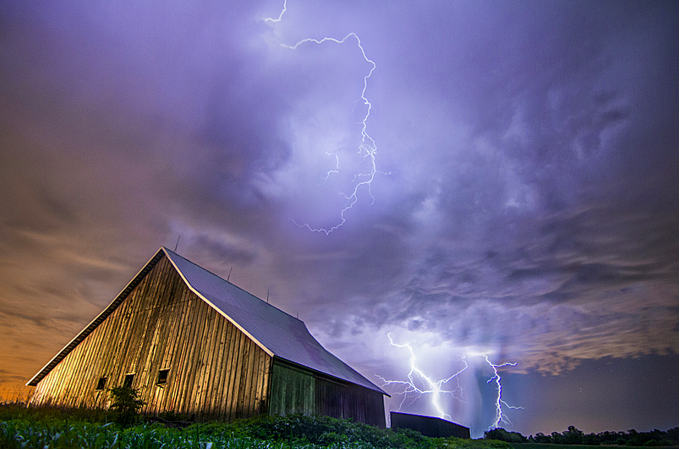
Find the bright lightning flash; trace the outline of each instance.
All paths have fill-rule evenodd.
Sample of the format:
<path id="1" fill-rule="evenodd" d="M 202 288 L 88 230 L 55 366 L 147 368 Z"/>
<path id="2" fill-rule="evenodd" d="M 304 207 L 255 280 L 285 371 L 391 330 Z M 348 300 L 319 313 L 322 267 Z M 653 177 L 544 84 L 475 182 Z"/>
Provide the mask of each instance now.
<path id="1" fill-rule="evenodd" d="M 346 222 L 345 213 L 353 207 L 358 200 L 360 189 L 364 186 L 372 200 L 371 205 L 375 200 L 371 191 L 371 186 L 377 173 L 382 173 L 377 170 L 376 161 L 377 146 L 375 140 L 367 133 L 367 122 L 371 113 L 372 105 L 366 96 L 368 81 L 376 68 L 376 63 L 367 57 L 365 50 L 358 35 L 352 31 L 342 39 L 327 37 L 321 39 L 309 38 L 303 39 L 293 45 L 280 44 L 285 48 L 295 50 L 300 46 L 308 43 L 323 44 L 328 42 L 343 44 L 349 39 L 355 40 L 363 58 L 371 67 L 367 74 L 363 77 L 363 87 L 360 97 L 356 102 L 361 102 L 366 108 L 366 112 L 361 122 L 361 140 L 358 150 L 358 154 L 370 163 L 367 172 L 356 174 L 353 179 L 354 187 L 350 194 L 342 193 L 346 201 L 340 212 L 340 219 L 339 223 L 329 228 L 314 228 L 308 224 L 300 224 L 293 220 L 294 223 L 300 227 L 305 227 L 313 232 L 322 232 L 328 235 Z M 273 23 L 280 22 L 287 8 L 286 0 L 284 0 L 283 8 L 278 18 L 267 18 L 264 22 Z M 336 153 L 336 168 L 329 170 L 323 178 L 322 185 L 333 173 L 339 173 L 339 161 Z"/>
<path id="2" fill-rule="evenodd" d="M 523 409 L 523 407 L 512 406 L 510 405 L 502 399 L 502 394 L 501 377 L 498 372 L 498 368 L 509 366 L 515 366 L 518 364 L 508 362 L 498 365 L 493 364 L 489 359 L 487 355 L 484 354 L 483 356 L 488 364 L 493 370 L 494 374 L 487 382 L 487 384 L 494 382 L 496 385 L 497 395 L 495 403 L 496 411 L 494 423 L 488 428 L 490 429 L 499 427 L 500 423 L 509 424 L 513 424 L 502 412 L 501 406 L 504 405 L 508 408 L 516 410 L 519 409 Z"/>
<path id="3" fill-rule="evenodd" d="M 465 366 L 460 370 L 447 378 L 435 381 L 428 376 L 416 365 L 417 359 L 413 350 L 409 343 L 403 344 L 396 344 L 392 339 L 391 334 L 387 334 L 391 344 L 396 347 L 407 348 L 411 354 L 410 363 L 411 368 L 407 376 L 409 381 L 391 381 L 378 376 L 384 383 L 384 385 L 400 385 L 404 387 L 403 391 L 397 393 L 403 397 L 398 410 L 401 410 L 408 396 L 412 394 L 415 395 L 415 399 L 423 395 L 429 394 L 432 395 L 432 404 L 435 409 L 441 418 L 446 418 L 451 419 L 450 415 L 444 412 L 440 403 L 440 398 L 442 394 L 449 394 L 456 398 L 456 393 L 462 394 L 462 388 L 458 382 L 456 388 L 452 390 L 447 390 L 442 388 L 443 386 L 466 370 L 468 366 L 464 356 L 461 359 Z M 424 384 L 423 388 L 419 387 L 418 384 Z M 462 400 L 460 397 L 456 399 Z"/>
<path id="4" fill-rule="evenodd" d="M 378 375 L 375 375 L 383 381 L 383 386 L 390 385 L 403 387 L 397 394 L 403 397 L 397 411 L 401 411 L 408 397 L 412 398 L 411 404 L 423 395 L 431 395 L 431 404 L 440 418 L 452 419 L 450 415 L 445 412 L 441 404 L 440 399 L 443 394 L 449 394 L 454 398 L 463 402 L 464 391 L 460 383 L 460 375 L 470 368 L 467 359 L 473 357 L 482 357 L 486 363 L 493 370 L 493 375 L 486 384 L 494 383 L 496 387 L 495 412 L 494 422 L 487 429 L 497 428 L 501 423 L 512 424 L 503 411 L 503 406 L 515 410 L 524 408 L 510 405 L 502 399 L 502 392 L 501 377 L 499 373 L 499 368 L 518 365 L 514 363 L 508 362 L 497 365 L 491 362 L 487 354 L 471 351 L 460 357 L 460 360 L 465 366 L 447 378 L 435 381 L 418 367 L 415 352 L 409 343 L 403 344 L 394 343 L 390 333 L 388 335 L 391 345 L 401 348 L 408 348 L 410 355 L 410 370 L 407 376 L 408 380 L 388 380 Z M 443 386 L 456 378 L 456 387 L 452 389 L 444 389 Z"/>

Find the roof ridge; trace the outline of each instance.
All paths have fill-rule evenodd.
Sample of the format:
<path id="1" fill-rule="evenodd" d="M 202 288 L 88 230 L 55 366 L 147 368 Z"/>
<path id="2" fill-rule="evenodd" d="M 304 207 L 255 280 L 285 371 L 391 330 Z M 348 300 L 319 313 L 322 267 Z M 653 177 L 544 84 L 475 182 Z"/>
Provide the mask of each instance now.
<path id="1" fill-rule="evenodd" d="M 162 249 L 178 257 L 200 269 L 214 276 L 222 281 L 226 282 L 245 293 L 261 301 L 265 304 L 285 314 L 294 319 L 298 320 L 304 324 L 304 321 L 281 309 L 273 305 L 259 297 L 255 295 L 241 287 L 225 279 L 221 276 L 201 266 L 181 255 L 163 246 Z"/>

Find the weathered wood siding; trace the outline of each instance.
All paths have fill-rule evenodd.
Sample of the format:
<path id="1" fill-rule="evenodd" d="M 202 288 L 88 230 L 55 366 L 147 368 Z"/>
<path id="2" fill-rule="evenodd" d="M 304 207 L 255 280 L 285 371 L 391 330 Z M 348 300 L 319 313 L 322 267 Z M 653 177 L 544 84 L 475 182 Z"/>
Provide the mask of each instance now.
<path id="1" fill-rule="evenodd" d="M 108 407 L 108 391 L 96 390 L 98 379 L 107 377 L 106 389 L 122 385 L 126 374 L 134 374 L 133 388 L 138 389 L 142 400 L 147 403 L 142 412 L 153 413 L 167 411 L 207 418 L 229 420 L 265 412 L 269 408 L 267 395 L 272 361 L 270 356 L 231 323 L 192 292 L 188 288 L 167 258 L 163 257 L 117 308 L 46 376 L 37 385 L 32 404 L 54 404 L 68 406 Z M 167 382 L 164 386 L 156 385 L 159 370 L 169 370 Z"/>
<path id="2" fill-rule="evenodd" d="M 269 410 L 269 414 L 285 416 L 289 414 L 298 413 L 309 415 L 325 415 L 337 418 L 349 418 L 380 427 L 385 427 L 385 414 L 382 393 L 354 384 L 328 377 L 296 365 L 275 358 L 272 368 Z"/>

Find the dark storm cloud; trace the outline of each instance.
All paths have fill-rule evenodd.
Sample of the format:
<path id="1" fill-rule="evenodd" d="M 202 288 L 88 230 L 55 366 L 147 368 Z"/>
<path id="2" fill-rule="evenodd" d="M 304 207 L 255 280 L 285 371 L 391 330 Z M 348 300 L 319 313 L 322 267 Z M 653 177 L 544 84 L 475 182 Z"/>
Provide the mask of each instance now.
<path id="1" fill-rule="evenodd" d="M 337 338 L 350 339 L 359 316 L 363 326 L 435 331 L 457 343 L 501 346 L 507 356 L 522 361 L 523 368 L 556 373 L 574 367 L 581 360 L 611 355 L 623 357 L 652 351 L 677 352 L 677 100 L 677 36 L 673 14 L 664 17 L 664 5 L 602 3 L 592 7 L 580 2 L 521 8 L 506 4 L 454 4 L 446 14 L 426 8 L 401 16 L 403 4 L 388 10 L 379 26 L 389 35 L 376 58 L 383 71 L 378 96 L 386 110 L 376 112 L 378 124 L 391 126 L 395 136 L 378 135 L 389 153 L 383 161 L 393 174 L 378 182 L 390 185 L 389 200 L 395 209 L 375 213 L 380 223 L 398 223 L 400 245 L 373 245 L 378 226 L 355 241 L 342 242 L 367 262 L 382 259 L 381 270 L 353 272 L 351 286 L 339 278 L 338 291 L 346 292 L 342 304 L 323 301 L 331 310 L 352 310 L 357 304 L 365 306 L 353 315 L 318 311 L 317 329 Z M 428 18 L 428 28 L 417 28 L 421 15 Z M 404 58 L 404 52 L 417 45 L 418 50 Z"/>
<path id="2" fill-rule="evenodd" d="M 180 235 L 178 252 L 244 288 L 305 320 L 324 344 L 367 374 L 396 372 L 398 354 L 386 344 L 388 332 L 462 348 L 493 349 L 496 356 L 521 361 L 517 371 L 564 373 L 586 360 L 677 352 L 678 167 L 677 5 L 670 2 L 351 2 L 324 4 L 292 2 L 280 23 L 263 22 L 280 14 L 282 4 L 176 4 L 10 3 L 0 6 L 0 203 L 1 327 L 10 329 L 13 319 L 24 324 L 46 361 L 80 329 L 74 321 L 88 322 L 162 244 L 172 248 Z M 358 151 L 361 140 L 363 78 L 371 68 L 354 40 L 285 48 L 306 37 L 340 39 L 355 31 L 376 68 L 365 89 L 372 106 L 366 130 L 377 144 L 376 177 L 370 188 L 362 187 L 342 227 L 328 235 L 296 226 L 329 227 L 339 223 L 346 196 L 370 166 Z M 48 326 L 64 337 L 48 348 Z"/>

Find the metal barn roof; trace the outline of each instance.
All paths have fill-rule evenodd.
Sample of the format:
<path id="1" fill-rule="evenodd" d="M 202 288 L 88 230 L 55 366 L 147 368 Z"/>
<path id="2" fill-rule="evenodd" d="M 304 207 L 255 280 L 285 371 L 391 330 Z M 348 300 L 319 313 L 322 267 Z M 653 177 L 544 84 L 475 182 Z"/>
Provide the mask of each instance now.
<path id="1" fill-rule="evenodd" d="M 114 311 L 117 307 L 156 264 L 166 255 L 190 289 L 257 343 L 260 347 L 272 356 L 332 377 L 353 383 L 386 394 L 385 392 L 325 349 L 310 333 L 302 321 L 286 313 L 164 247 L 163 246 L 110 305 L 68 344 L 38 373 L 26 385 L 35 385 L 109 315 Z"/>

